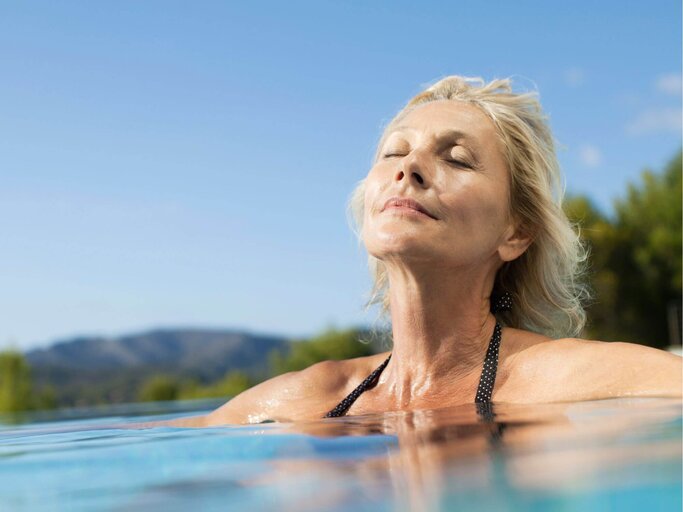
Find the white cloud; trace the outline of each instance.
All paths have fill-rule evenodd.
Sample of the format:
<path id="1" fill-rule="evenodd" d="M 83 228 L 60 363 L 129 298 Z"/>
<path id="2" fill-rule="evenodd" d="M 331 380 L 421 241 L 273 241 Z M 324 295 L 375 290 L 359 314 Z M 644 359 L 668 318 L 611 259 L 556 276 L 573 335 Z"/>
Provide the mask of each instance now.
<path id="1" fill-rule="evenodd" d="M 576 67 L 568 68 L 564 73 L 564 77 L 566 84 L 572 87 L 577 87 L 582 85 L 585 81 L 585 75 L 584 71 L 580 68 Z"/>
<path id="2" fill-rule="evenodd" d="M 596 146 L 586 144 L 579 147 L 578 154 L 580 162 L 586 167 L 594 168 L 599 166 L 602 162 L 602 155 L 600 151 Z"/>
<path id="3" fill-rule="evenodd" d="M 626 132 L 630 135 L 640 135 L 653 132 L 671 131 L 676 132 L 681 131 L 682 116 L 681 109 L 676 107 L 667 107 L 665 108 L 653 108 L 641 112 L 639 116 L 626 126 Z"/>
<path id="4" fill-rule="evenodd" d="M 669 74 L 660 75 L 657 79 L 655 85 L 657 90 L 665 94 L 674 95 L 680 95 L 682 88 L 682 78 L 680 74 L 674 73 L 667 73 Z"/>

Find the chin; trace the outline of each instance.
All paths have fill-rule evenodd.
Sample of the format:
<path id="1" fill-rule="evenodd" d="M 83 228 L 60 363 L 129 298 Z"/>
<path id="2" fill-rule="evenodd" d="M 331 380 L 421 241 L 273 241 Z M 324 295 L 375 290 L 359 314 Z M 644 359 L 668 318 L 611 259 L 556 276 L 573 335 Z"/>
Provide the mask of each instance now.
<path id="1" fill-rule="evenodd" d="M 431 255 L 430 259 L 434 257 L 434 251 L 426 243 L 424 235 L 420 236 L 414 233 L 409 233 L 405 231 L 391 232 L 384 231 L 379 233 L 374 233 L 370 236 L 363 237 L 367 253 L 381 260 L 397 256 L 404 258 L 411 259 L 416 258 L 422 260 Z"/>

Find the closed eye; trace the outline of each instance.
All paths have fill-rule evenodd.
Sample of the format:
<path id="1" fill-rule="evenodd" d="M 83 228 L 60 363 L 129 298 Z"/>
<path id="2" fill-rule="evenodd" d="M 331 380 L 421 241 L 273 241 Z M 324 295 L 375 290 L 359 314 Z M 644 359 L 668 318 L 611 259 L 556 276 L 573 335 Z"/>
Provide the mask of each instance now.
<path id="1" fill-rule="evenodd" d="M 407 156 L 404 154 L 394 153 L 391 153 L 383 155 L 384 158 L 400 157 Z"/>
<path id="2" fill-rule="evenodd" d="M 470 168 L 471 166 L 464 162 L 458 160 L 446 159 L 445 161 L 452 165 L 456 165 L 457 166 Z"/>

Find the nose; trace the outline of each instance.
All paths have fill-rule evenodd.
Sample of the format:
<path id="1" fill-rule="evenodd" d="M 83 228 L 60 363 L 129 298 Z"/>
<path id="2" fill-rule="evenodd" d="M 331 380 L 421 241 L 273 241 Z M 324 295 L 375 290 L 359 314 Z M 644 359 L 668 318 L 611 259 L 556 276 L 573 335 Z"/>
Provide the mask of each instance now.
<path id="1" fill-rule="evenodd" d="M 421 187 L 425 187 L 428 186 L 427 181 L 427 175 L 422 164 L 419 161 L 419 156 L 412 154 L 403 158 L 401 165 L 397 171 L 395 177 L 396 182 L 400 182 L 407 178 L 408 182 L 407 184 L 415 184 Z"/>
<path id="2" fill-rule="evenodd" d="M 420 173 L 416 171 L 411 171 L 413 172 L 409 172 L 409 174 L 419 185 L 423 185 L 424 183 L 424 179 L 420 174 Z M 406 174 L 403 170 L 399 170 L 396 176 L 396 180 L 399 181 L 403 180 Z"/>

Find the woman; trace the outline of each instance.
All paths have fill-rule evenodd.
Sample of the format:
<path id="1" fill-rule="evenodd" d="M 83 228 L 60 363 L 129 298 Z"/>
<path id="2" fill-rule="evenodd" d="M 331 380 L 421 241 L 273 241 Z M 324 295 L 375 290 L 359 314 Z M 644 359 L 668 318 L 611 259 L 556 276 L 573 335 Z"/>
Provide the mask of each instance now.
<path id="1" fill-rule="evenodd" d="M 513 94 L 509 80 L 491 81 L 453 76 L 443 79 L 412 99 L 387 126 L 378 146 L 373 168 L 353 193 L 350 205 L 369 256 L 374 285 L 371 303 L 380 303 L 392 320 L 393 351 L 344 361 L 324 361 L 301 371 L 277 376 L 242 393 L 208 415 L 165 422 L 176 427 L 300 420 L 391 411 L 439 408 L 474 402 L 542 403 L 633 396 L 682 396 L 681 357 L 663 351 L 630 343 L 609 343 L 577 339 L 586 319 L 582 304 L 587 295 L 580 279 L 586 251 L 561 208 L 561 177 L 550 130 L 535 93 Z"/>

